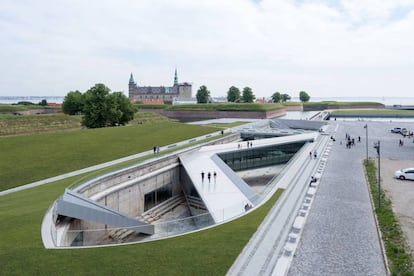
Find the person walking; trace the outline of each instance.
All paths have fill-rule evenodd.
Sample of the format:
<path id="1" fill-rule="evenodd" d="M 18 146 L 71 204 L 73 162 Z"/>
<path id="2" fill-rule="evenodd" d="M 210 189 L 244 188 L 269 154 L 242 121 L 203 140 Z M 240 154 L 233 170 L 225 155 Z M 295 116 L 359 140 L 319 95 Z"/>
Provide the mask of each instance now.
<path id="1" fill-rule="evenodd" d="M 211 181 L 211 174 L 209 171 L 207 175 L 208 180 L 209 184 Z"/>
<path id="2" fill-rule="evenodd" d="M 216 182 L 217 174 L 215 170 L 213 174 L 214 180 L 215 184 Z"/>
<path id="3" fill-rule="evenodd" d="M 201 173 L 201 178 L 203 183 L 204 181 L 205 174 L 203 170 Z"/>

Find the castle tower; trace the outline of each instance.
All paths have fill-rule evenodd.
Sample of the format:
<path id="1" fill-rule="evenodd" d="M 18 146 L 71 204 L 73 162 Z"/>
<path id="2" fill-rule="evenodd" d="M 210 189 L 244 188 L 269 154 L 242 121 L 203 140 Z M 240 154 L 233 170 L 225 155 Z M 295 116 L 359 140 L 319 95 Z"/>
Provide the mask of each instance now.
<path id="1" fill-rule="evenodd" d="M 128 89 L 129 87 L 129 98 L 132 99 L 133 99 L 133 95 L 137 93 L 138 89 L 137 90 L 137 86 L 134 80 L 133 74 L 131 73 L 129 81 Z"/>
<path id="2" fill-rule="evenodd" d="M 131 71 L 129 82 L 129 84 L 135 84 L 134 79 L 132 72 Z"/>
<path id="3" fill-rule="evenodd" d="M 178 80 L 177 69 L 175 69 L 174 84 L 174 86 L 177 86 L 178 84 Z"/>

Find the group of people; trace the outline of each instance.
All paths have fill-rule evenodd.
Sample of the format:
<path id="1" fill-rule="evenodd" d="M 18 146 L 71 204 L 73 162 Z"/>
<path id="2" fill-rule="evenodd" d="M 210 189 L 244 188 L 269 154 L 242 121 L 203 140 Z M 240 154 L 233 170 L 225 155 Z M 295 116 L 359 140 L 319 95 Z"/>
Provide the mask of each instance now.
<path id="1" fill-rule="evenodd" d="M 355 145 L 355 138 L 351 138 L 351 137 L 347 132 L 346 134 L 346 138 L 345 136 L 346 144 L 346 148 L 349 149 L 353 146 Z M 358 142 L 362 141 L 361 140 L 361 138 L 359 135 L 358 137 Z"/>
<path id="2" fill-rule="evenodd" d="M 212 175 L 211 172 L 208 172 L 207 175 L 208 182 L 211 183 L 211 178 L 213 175 L 214 181 L 215 182 L 216 182 L 217 174 L 215 170 Z M 205 174 L 203 170 L 201 173 L 202 182 L 204 183 Z"/>
<path id="3" fill-rule="evenodd" d="M 317 153 L 316 149 L 313 153 L 312 155 L 312 152 L 312 151 L 309 152 L 309 156 L 311 160 L 313 155 L 313 158 L 316 159 L 317 157 Z"/>
<path id="4" fill-rule="evenodd" d="M 247 148 L 251 148 L 253 145 L 254 144 L 250 141 L 245 142 L 247 143 Z M 238 145 L 238 149 L 241 149 L 242 148 L 242 144 L 239 143 Z"/>
<path id="5" fill-rule="evenodd" d="M 153 153 L 156 154 L 160 152 L 160 147 L 158 146 L 154 146 L 153 149 Z"/>

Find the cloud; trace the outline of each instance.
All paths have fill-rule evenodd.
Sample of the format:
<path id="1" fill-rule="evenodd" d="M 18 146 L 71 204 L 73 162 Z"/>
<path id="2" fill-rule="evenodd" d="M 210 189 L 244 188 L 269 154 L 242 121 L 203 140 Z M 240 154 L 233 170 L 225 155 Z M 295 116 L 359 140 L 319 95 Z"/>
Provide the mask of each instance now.
<path id="1" fill-rule="evenodd" d="M 295 96 L 301 90 L 305 90 L 312 96 L 323 96 L 392 95 L 405 95 L 412 84 L 410 73 L 413 69 L 414 61 L 411 53 L 414 41 L 410 34 L 414 26 L 413 1 L 401 0 L 391 1 L 321 0 L 317 1 L 245 0 L 220 1 L 216 0 L 206 1 L 177 0 L 171 1 L 147 0 L 133 1 L 5 1 L 0 5 L 0 81 L 0 95 L 63 95 L 72 90 L 85 90 L 99 82 L 106 83 L 112 90 L 127 92 L 128 73 L 133 72 L 136 79 L 142 85 L 172 85 L 174 69 L 177 65 L 180 81 L 194 82 L 194 92 L 205 83 L 214 96 L 224 96 L 231 85 L 242 87 L 250 86 L 258 97 L 270 96 L 275 90 Z"/>

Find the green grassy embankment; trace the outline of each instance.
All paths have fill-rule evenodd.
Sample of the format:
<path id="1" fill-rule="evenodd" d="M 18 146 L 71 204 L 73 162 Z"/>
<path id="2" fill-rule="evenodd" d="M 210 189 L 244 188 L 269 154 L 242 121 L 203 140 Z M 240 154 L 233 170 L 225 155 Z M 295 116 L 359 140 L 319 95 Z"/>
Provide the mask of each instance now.
<path id="1" fill-rule="evenodd" d="M 187 104 L 170 106 L 165 110 L 195 110 L 218 111 L 230 111 L 257 112 L 261 112 L 281 109 L 285 107 L 281 104 L 268 104 L 246 103 L 221 103 L 219 104 Z"/>
<path id="2" fill-rule="evenodd" d="M 382 239 L 384 244 L 390 270 L 392 275 L 414 275 L 413 259 L 409 247 L 397 218 L 393 211 L 391 199 L 381 189 L 380 198 L 381 206 L 379 209 L 378 194 L 378 186 L 377 169 L 373 160 L 371 160 L 365 165 L 365 169 L 368 180 L 372 198 L 380 230 L 382 234 Z"/>
<path id="3" fill-rule="evenodd" d="M 382 104 L 375 102 L 347 102 L 329 101 L 323 101 L 319 102 L 307 102 L 302 105 L 307 106 L 311 106 L 326 105 L 334 108 L 336 106 L 344 107 L 346 106 L 350 107 L 359 106 L 371 106 L 375 107 Z"/>
<path id="4" fill-rule="evenodd" d="M 20 116 L 14 115 L 0 115 L 0 136 L 15 135 L 28 134 L 50 132 L 54 132 L 58 130 L 81 129 L 81 116 L 70 116 L 63 114 L 43 114 L 41 115 L 24 115 Z"/>
<path id="5" fill-rule="evenodd" d="M 387 116 L 396 116 L 400 115 L 402 116 L 409 115 L 414 116 L 414 110 L 405 110 L 385 109 L 364 109 L 366 110 L 359 109 L 356 109 L 352 110 L 336 110 L 332 112 L 331 111 L 331 116 L 349 115 L 356 116 L 370 115 Z"/>
<path id="6" fill-rule="evenodd" d="M 151 123 L 135 124 L 130 126 L 95 129 L 85 129 L 25 135 L 0 137 L 0 151 L 2 155 L 0 162 L 0 191 L 43 179 L 94 165 L 127 156 L 152 149 L 155 145 L 162 146 L 214 132 L 217 128 L 183 124 L 169 121 L 152 121 Z"/>
<path id="7" fill-rule="evenodd" d="M 56 109 L 56 107 L 44 106 L 32 104 L 28 105 L 18 104 L 20 105 L 14 104 L 0 104 L 0 113 L 11 113 L 19 111 L 33 110 L 36 109 Z"/>

